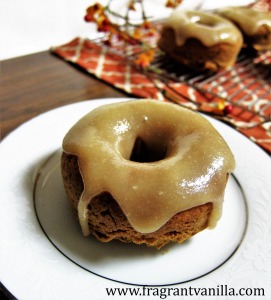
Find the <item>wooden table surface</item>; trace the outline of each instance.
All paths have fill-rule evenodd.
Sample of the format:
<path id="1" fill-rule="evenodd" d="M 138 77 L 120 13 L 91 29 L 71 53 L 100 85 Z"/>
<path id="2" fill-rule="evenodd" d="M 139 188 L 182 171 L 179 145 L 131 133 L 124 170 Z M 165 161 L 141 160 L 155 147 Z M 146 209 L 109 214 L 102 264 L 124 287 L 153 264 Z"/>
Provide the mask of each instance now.
<path id="1" fill-rule="evenodd" d="M 76 102 L 93 99 L 102 98 L 111 98 L 128 97 L 126 94 L 100 81 L 94 77 L 59 58 L 47 51 L 30 55 L 7 60 L 1 62 L 1 84 L 0 95 L 1 103 L 0 110 L 1 140 L 5 138 L 9 133 L 21 124 L 30 119 L 42 113 L 57 107 Z M 6 289 L 0 282 L 0 299 L 15 299 Z"/>
<path id="2" fill-rule="evenodd" d="M 0 93 L 1 105 L 1 140 L 11 131 L 24 122 L 39 114 L 57 107 L 72 103 L 90 99 L 127 97 L 126 94 L 106 84 L 91 76 L 87 73 L 64 61 L 48 51 L 7 60 L 1 62 L 1 89 Z"/>

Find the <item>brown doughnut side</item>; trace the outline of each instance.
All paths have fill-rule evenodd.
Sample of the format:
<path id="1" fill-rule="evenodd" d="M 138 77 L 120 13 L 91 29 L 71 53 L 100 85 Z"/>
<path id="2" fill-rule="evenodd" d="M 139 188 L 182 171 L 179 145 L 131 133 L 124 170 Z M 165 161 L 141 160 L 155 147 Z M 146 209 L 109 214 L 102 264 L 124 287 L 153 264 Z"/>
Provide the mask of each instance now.
<path id="1" fill-rule="evenodd" d="M 157 231 L 147 234 L 143 234 L 134 230 L 130 224 L 117 203 L 110 194 L 105 191 L 91 200 L 88 209 L 88 223 L 92 234 L 99 240 L 103 242 L 108 242 L 115 239 L 126 243 L 145 244 L 159 249 L 167 244 L 171 242 L 181 243 L 207 227 L 209 219 L 213 206 L 211 202 L 177 213 L 165 224 Z M 67 154 L 63 152 L 61 160 L 61 165 L 64 187 L 72 208 L 77 218 L 77 206 L 84 187 L 78 164 L 78 160 L 76 156 Z"/>

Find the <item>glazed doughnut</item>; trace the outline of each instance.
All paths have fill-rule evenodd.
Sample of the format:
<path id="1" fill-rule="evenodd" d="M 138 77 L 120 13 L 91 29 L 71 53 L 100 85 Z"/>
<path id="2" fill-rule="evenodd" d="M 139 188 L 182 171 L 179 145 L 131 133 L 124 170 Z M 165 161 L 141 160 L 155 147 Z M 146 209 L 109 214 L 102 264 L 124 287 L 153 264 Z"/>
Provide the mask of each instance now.
<path id="1" fill-rule="evenodd" d="M 64 186 L 73 208 L 77 215 L 84 235 L 94 234 L 99 240 L 106 241 L 117 239 L 126 242 L 142 243 L 159 248 L 172 240 L 180 242 L 207 227 L 213 228 L 221 217 L 224 191 L 226 186 L 228 175 L 234 168 L 234 158 L 227 144 L 210 123 L 200 115 L 191 111 L 169 103 L 145 99 L 106 105 L 92 111 L 76 123 L 66 135 L 63 142 L 62 170 Z"/>
<path id="2" fill-rule="evenodd" d="M 222 9 L 218 10 L 218 14 L 228 19 L 234 23 L 240 30 L 243 33 L 245 45 L 250 46 L 257 50 L 266 50 L 271 49 L 271 12 L 265 12 L 257 11 L 251 8 L 245 7 L 227 7 Z"/>
<path id="3" fill-rule="evenodd" d="M 231 22 L 217 15 L 198 11 L 180 10 L 175 10 L 170 16 L 163 25 L 163 27 L 158 45 L 162 51 L 166 53 L 176 61 L 194 68 L 207 69 L 215 70 L 233 65 L 240 50 L 243 43 L 242 35 L 235 25 Z"/>

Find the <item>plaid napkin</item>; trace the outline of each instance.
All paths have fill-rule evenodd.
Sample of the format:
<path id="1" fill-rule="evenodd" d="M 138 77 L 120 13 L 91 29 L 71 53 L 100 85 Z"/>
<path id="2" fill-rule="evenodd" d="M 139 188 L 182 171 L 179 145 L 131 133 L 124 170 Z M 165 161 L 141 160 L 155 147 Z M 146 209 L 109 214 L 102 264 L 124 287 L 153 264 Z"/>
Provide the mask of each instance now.
<path id="1" fill-rule="evenodd" d="M 173 82 L 166 84 L 158 79 L 152 78 L 141 72 L 120 55 L 112 53 L 109 49 L 87 39 L 77 38 L 66 44 L 52 48 L 53 52 L 65 60 L 73 63 L 100 79 L 125 92 L 140 98 L 151 98 L 159 100 L 166 100 L 173 99 L 180 104 L 196 110 L 201 110 L 205 103 L 210 104 L 210 99 L 193 87 L 181 82 Z M 245 74 L 239 75 L 239 79 L 235 73 L 230 75 L 235 75 L 234 80 L 237 83 L 233 85 L 235 90 L 244 90 L 244 95 L 246 98 L 245 105 L 250 109 L 246 112 L 236 107 L 225 117 L 221 116 L 217 117 L 230 121 L 231 125 L 265 150 L 271 153 L 271 122 L 260 124 L 262 118 L 250 113 L 249 111 L 258 112 L 263 111 L 266 117 L 270 116 L 271 112 L 271 93 L 266 93 L 261 100 L 260 88 L 256 88 L 257 92 L 253 93 L 243 88 Z M 210 88 L 217 89 L 223 94 L 223 84 L 221 81 L 222 75 L 214 82 L 207 83 L 206 89 Z M 271 50 L 255 60 L 256 64 L 267 64 L 271 63 Z M 269 82 L 269 86 L 263 87 L 270 91 L 271 85 Z M 198 103 L 204 104 L 199 106 Z"/>

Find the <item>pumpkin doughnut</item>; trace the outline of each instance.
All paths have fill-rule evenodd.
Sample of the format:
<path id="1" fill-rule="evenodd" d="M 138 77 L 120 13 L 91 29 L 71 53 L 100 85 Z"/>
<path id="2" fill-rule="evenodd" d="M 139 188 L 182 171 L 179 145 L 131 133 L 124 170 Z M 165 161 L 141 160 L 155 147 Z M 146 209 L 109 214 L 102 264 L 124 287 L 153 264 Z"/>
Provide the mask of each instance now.
<path id="1" fill-rule="evenodd" d="M 170 16 L 163 25 L 160 38 L 158 42 L 158 47 L 176 61 L 189 66 L 190 68 L 216 70 L 231 66 L 235 63 L 237 55 L 239 54 L 243 41 L 242 34 L 233 23 L 217 15 L 198 11 L 180 10 L 175 10 Z"/>
<path id="2" fill-rule="evenodd" d="M 256 50 L 266 50 L 271 49 L 271 12 L 267 12 L 257 11 L 251 8 L 247 7 L 228 7 L 218 10 L 218 14 L 225 18 L 229 19 L 231 21 L 239 28 L 242 33 L 244 37 L 244 41 L 245 45 L 253 48 Z"/>
<path id="3" fill-rule="evenodd" d="M 66 135 L 63 141 L 62 172 L 65 190 L 79 221 L 84 235 L 94 234 L 100 241 L 109 241 L 113 239 L 140 244 L 145 244 L 159 248 L 172 241 L 181 242 L 207 227 L 213 228 L 221 217 L 224 193 L 229 173 L 234 169 L 234 158 L 226 142 L 205 118 L 196 113 L 173 104 L 145 99 L 102 106 L 93 110 L 75 124 Z"/>

